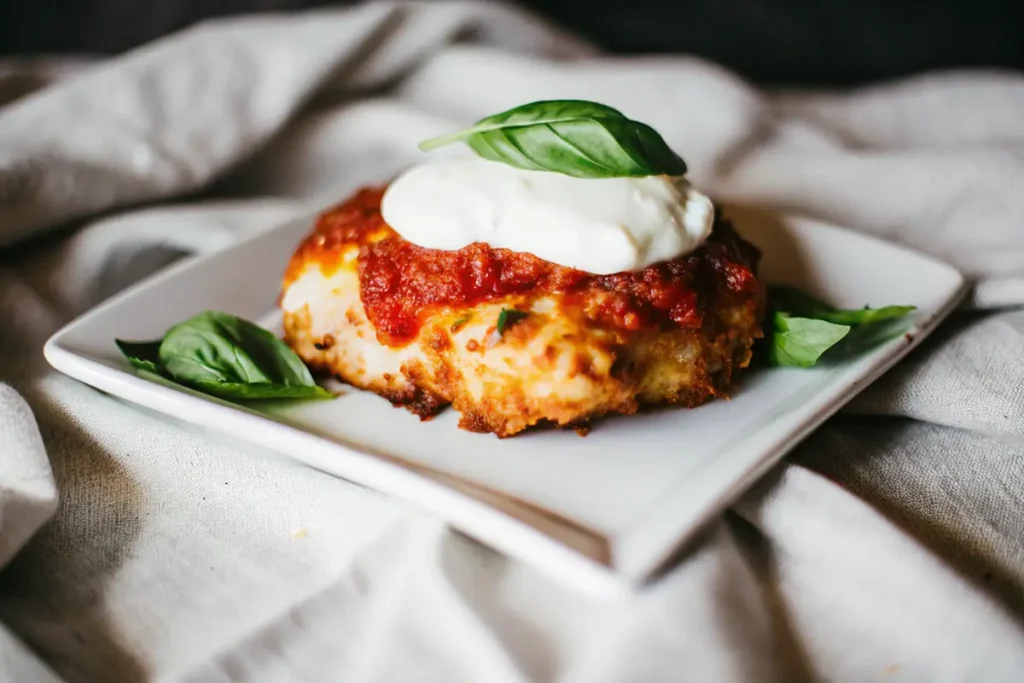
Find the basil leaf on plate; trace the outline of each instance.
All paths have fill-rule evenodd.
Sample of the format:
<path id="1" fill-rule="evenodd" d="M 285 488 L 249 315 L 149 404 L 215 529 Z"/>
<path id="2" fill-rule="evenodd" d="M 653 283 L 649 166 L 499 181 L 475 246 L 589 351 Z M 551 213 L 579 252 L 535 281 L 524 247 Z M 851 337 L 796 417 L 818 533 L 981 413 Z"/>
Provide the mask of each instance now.
<path id="1" fill-rule="evenodd" d="M 774 366 L 810 367 L 816 364 L 821 356 L 849 333 L 851 327 L 813 318 L 793 317 L 781 312 L 775 312 L 772 319 L 774 327 L 770 352 L 770 360 Z"/>
<path id="2" fill-rule="evenodd" d="M 223 382 L 203 380 L 188 383 L 191 387 L 208 394 L 229 400 L 299 399 L 324 398 L 331 398 L 334 394 L 315 384 L 311 385 L 288 385 L 272 383 L 255 383 Z"/>
<path id="3" fill-rule="evenodd" d="M 268 331 L 250 322 L 229 314 L 212 311 L 207 311 L 174 326 L 166 334 L 160 347 L 159 358 L 170 374 L 180 381 L 209 381 L 250 384 L 259 383 L 289 386 L 312 386 L 314 382 L 309 370 L 291 348 Z"/>
<path id="4" fill-rule="evenodd" d="M 825 352 L 829 352 L 829 358 L 833 360 L 849 358 L 902 334 L 912 326 L 906 315 L 917 309 L 913 306 L 887 306 L 880 308 L 838 309 L 792 286 L 771 286 L 769 290 L 770 305 L 773 312 L 771 342 L 769 356 L 772 365 L 807 367 L 815 365 Z"/>
<path id="5" fill-rule="evenodd" d="M 771 289 L 770 297 L 774 308 L 795 316 L 818 319 L 841 325 L 859 325 L 897 319 L 905 316 L 917 308 L 913 306 L 888 306 L 874 309 L 866 306 L 861 309 L 837 309 L 793 287 L 787 286 L 778 286 Z"/>
<path id="6" fill-rule="evenodd" d="M 551 100 L 528 103 L 482 119 L 469 129 L 421 142 L 419 148 L 426 151 L 457 142 L 464 142 L 480 157 L 526 170 L 549 171 L 580 178 L 638 177 L 654 175 L 682 176 L 687 172 L 686 164 L 651 126 L 630 119 L 616 109 L 594 102 L 579 100 Z"/>
<path id="7" fill-rule="evenodd" d="M 334 397 L 331 393 L 316 384 L 309 370 L 293 350 L 268 331 L 248 321 L 226 313 L 207 311 L 172 327 L 160 341 L 138 343 L 115 340 L 121 350 L 134 367 L 164 375 L 179 383 L 211 395 L 231 400 L 322 398 Z"/>
<path id="8" fill-rule="evenodd" d="M 828 352 L 828 356 L 831 361 L 840 361 L 853 358 L 867 351 L 892 339 L 905 335 L 913 325 L 913 320 L 906 317 L 881 320 L 854 326 L 849 334 L 832 349 Z"/>
<path id="9" fill-rule="evenodd" d="M 115 342 L 121 351 L 135 368 L 159 374 L 166 374 L 159 360 L 158 355 L 161 341 L 133 342 L 115 339 Z"/>

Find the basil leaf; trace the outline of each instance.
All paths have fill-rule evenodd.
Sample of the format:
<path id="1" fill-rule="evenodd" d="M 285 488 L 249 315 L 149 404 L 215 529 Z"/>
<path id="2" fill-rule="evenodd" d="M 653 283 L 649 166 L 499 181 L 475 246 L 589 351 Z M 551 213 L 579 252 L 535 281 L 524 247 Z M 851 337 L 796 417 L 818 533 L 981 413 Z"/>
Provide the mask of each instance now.
<path id="1" fill-rule="evenodd" d="M 879 345 L 898 337 L 905 335 L 913 325 L 913 320 L 904 317 L 876 321 L 857 326 L 852 329 L 851 333 L 827 352 L 829 359 L 833 361 L 839 361 L 853 358 Z"/>
<path id="2" fill-rule="evenodd" d="M 115 339 L 116 344 L 129 361 L 133 367 L 165 376 L 165 371 L 159 360 L 158 353 L 161 344 L 161 340 L 142 342 L 133 342 Z"/>
<path id="3" fill-rule="evenodd" d="M 528 317 L 528 313 L 514 309 L 505 309 L 503 308 L 499 314 L 496 326 L 497 332 L 503 335 L 506 330 L 524 319 Z"/>
<path id="4" fill-rule="evenodd" d="M 460 317 L 453 322 L 450 328 L 450 332 L 454 333 L 458 332 L 461 328 L 471 320 L 472 316 L 471 314 L 467 314 Z"/>
<path id="5" fill-rule="evenodd" d="M 186 383 L 191 387 L 208 394 L 228 400 L 300 399 L 333 398 L 334 396 L 331 392 L 317 385 L 290 385 L 271 383 L 247 383 L 202 380 Z"/>
<path id="6" fill-rule="evenodd" d="M 298 356 L 282 341 L 269 332 L 250 322 L 226 313 L 207 311 L 173 327 L 167 333 L 160 347 L 159 359 L 170 374 L 180 382 L 215 382 L 293 386 L 315 386 L 314 381 L 308 369 Z"/>
<path id="7" fill-rule="evenodd" d="M 813 318 L 841 325 L 858 325 L 898 319 L 915 310 L 915 306 L 889 306 L 873 309 L 866 306 L 862 309 L 836 309 L 793 287 L 781 286 L 772 288 L 770 296 L 773 306 L 777 310 L 784 311 L 794 316 Z"/>
<path id="8" fill-rule="evenodd" d="M 811 367 L 816 364 L 822 354 L 846 336 L 852 327 L 811 318 L 792 317 L 781 311 L 773 314 L 773 325 L 772 344 L 770 350 L 770 361 L 775 366 Z"/>
<path id="9" fill-rule="evenodd" d="M 629 119 L 616 109 L 594 102 L 579 100 L 552 100 L 528 103 L 482 119 L 469 129 L 419 143 L 420 150 L 427 151 L 462 140 L 480 157 L 526 170 L 549 171 L 581 178 L 637 177 L 655 175 L 681 176 L 687 172 L 686 164 L 649 125 Z"/>
<path id="10" fill-rule="evenodd" d="M 118 346 L 134 367 L 155 373 L 207 394 L 229 400 L 297 399 L 333 398 L 333 394 L 315 383 L 309 370 L 293 350 L 271 333 L 250 322 L 226 313 L 207 311 L 172 327 L 161 341 L 131 342 L 115 339 Z"/>

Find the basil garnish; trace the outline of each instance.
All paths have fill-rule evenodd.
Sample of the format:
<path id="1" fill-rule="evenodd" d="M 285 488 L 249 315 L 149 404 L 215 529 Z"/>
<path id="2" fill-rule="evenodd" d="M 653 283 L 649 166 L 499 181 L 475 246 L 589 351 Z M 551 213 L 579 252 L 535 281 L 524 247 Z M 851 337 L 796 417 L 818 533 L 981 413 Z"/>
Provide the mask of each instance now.
<path id="1" fill-rule="evenodd" d="M 780 286 L 772 288 L 771 297 L 774 307 L 778 310 L 784 310 L 796 316 L 812 318 L 842 325 L 858 325 L 878 322 L 900 318 L 915 310 L 915 306 L 890 306 L 874 309 L 867 306 L 861 309 L 836 309 L 793 287 Z"/>
<path id="2" fill-rule="evenodd" d="M 831 349 L 852 355 L 881 343 L 903 332 L 906 326 L 897 323 L 916 308 L 912 306 L 889 306 L 873 309 L 866 306 L 861 309 L 837 309 L 793 287 L 781 286 L 771 288 L 769 294 L 772 310 L 772 338 L 769 354 L 770 362 L 777 366 L 812 367 Z"/>
<path id="3" fill-rule="evenodd" d="M 459 331 L 460 329 L 472 319 L 472 314 L 467 314 L 460 317 L 453 322 L 450 328 L 450 332 L 455 333 Z"/>
<path id="4" fill-rule="evenodd" d="M 277 383 L 259 383 L 223 382 L 203 380 L 188 382 L 183 382 L 202 392 L 228 400 L 238 400 L 299 399 L 333 398 L 333 394 L 315 384 L 311 385 L 289 385 Z"/>
<path id="5" fill-rule="evenodd" d="M 132 365 L 138 369 L 147 371 L 162 375 L 166 374 L 161 365 L 158 356 L 161 341 L 141 342 L 131 342 L 120 340 L 115 340 L 119 348 L 128 359 Z"/>
<path id="6" fill-rule="evenodd" d="M 316 384 L 304 363 L 285 343 L 266 330 L 248 321 L 226 313 L 207 311 L 172 327 L 161 340 L 148 342 L 130 342 L 115 340 L 122 352 L 136 368 L 157 373 L 196 390 L 228 400 L 240 400 L 333 397 L 331 393 Z"/>
<path id="7" fill-rule="evenodd" d="M 503 309 L 500 312 L 497 321 L 496 327 L 498 334 L 503 335 L 506 330 L 524 319 L 528 317 L 528 313 L 514 309 Z"/>
<path id="8" fill-rule="evenodd" d="M 810 318 L 796 318 L 776 311 L 773 315 L 773 341 L 770 353 L 771 362 L 778 366 L 810 367 L 816 364 L 823 353 L 843 338 L 851 330 L 850 326 L 836 324 Z"/>
<path id="9" fill-rule="evenodd" d="M 462 140 L 480 157 L 526 170 L 549 171 L 581 178 L 637 177 L 655 175 L 681 176 L 687 172 L 686 164 L 650 126 L 630 119 L 617 110 L 602 104 L 580 100 L 553 100 L 528 103 L 482 119 L 469 129 L 421 142 L 419 146 L 424 152 Z"/>

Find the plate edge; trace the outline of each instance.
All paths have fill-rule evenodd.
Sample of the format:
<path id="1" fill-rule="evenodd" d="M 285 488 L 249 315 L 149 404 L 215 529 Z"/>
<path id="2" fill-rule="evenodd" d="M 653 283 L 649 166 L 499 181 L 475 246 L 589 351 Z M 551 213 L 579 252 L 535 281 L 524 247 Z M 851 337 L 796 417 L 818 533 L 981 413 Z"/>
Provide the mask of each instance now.
<path id="1" fill-rule="evenodd" d="M 450 527 L 502 552 L 507 556 L 530 564 L 576 588 L 580 592 L 604 599 L 616 599 L 634 592 L 638 587 L 635 582 L 519 518 L 452 486 L 411 468 L 405 468 L 378 455 L 310 433 L 293 426 L 248 413 L 243 410 L 155 384 L 124 370 L 114 369 L 65 347 L 55 335 L 44 344 L 43 355 L 54 369 L 95 389 L 181 422 L 215 430 L 255 446 L 273 451 L 334 476 L 410 503 L 423 512 L 443 518 Z M 287 433 L 303 445 L 321 452 L 343 450 L 350 459 L 363 460 L 363 466 L 379 472 L 370 476 L 344 475 L 295 457 L 294 450 L 267 445 L 275 440 L 262 437 L 265 430 Z M 396 478 L 404 481 L 415 480 L 415 487 L 430 495 L 420 496 L 399 492 L 385 481 Z M 470 506 L 474 514 L 445 514 L 453 505 Z M 522 545 L 541 545 L 542 552 L 523 552 Z M 448 505 L 436 503 L 446 499 L 454 503 Z M 244 426 L 251 421 L 259 425 Z"/>
<path id="2" fill-rule="evenodd" d="M 221 249 L 188 256 L 143 278 L 73 318 L 50 336 L 43 345 L 43 356 L 53 368 L 90 386 L 139 404 L 188 424 L 193 422 L 221 431 L 218 427 L 175 415 L 148 402 L 134 400 L 89 381 L 74 371 L 73 367 L 82 364 L 96 364 L 103 367 L 102 373 L 114 373 L 143 382 L 147 381 L 129 373 L 109 368 L 77 353 L 65 345 L 66 340 L 72 339 L 77 328 L 88 319 L 116 307 L 142 290 L 157 286 L 185 271 L 200 267 L 206 261 L 223 252 L 266 237 L 317 214 L 317 211 L 302 211 L 273 227 L 244 237 Z M 946 305 L 914 336 L 913 340 L 866 376 L 855 391 L 846 392 L 833 409 L 810 423 L 798 438 L 789 440 L 754 470 L 730 491 L 732 498 L 738 497 L 766 471 L 776 464 L 796 445 L 865 388 L 894 366 L 938 327 L 967 295 L 970 287 L 964 275 L 953 266 L 935 257 L 899 243 L 890 242 L 875 235 L 854 230 L 808 216 L 774 211 L 780 218 L 810 223 L 833 232 L 850 234 L 942 270 L 957 281 L 955 292 Z M 616 595 L 646 588 L 662 563 L 656 560 L 646 564 L 645 571 L 625 573 L 617 571 L 614 560 L 615 546 L 621 535 L 608 539 L 613 558 L 611 571 L 607 571 L 597 563 L 571 550 L 589 566 L 587 574 L 596 568 L 604 576 L 591 582 L 599 595 Z M 661 555 L 671 556 L 680 547 L 685 545 L 729 504 L 725 503 L 708 512 L 688 533 L 680 535 Z M 538 562 L 547 570 L 576 579 L 580 578 L 579 567 L 569 572 L 565 563 Z M 340 448 L 362 457 L 377 459 L 378 456 L 332 441 L 331 447 Z M 529 532 L 545 543 L 554 543 L 564 550 L 568 548 L 550 536 L 531 528 Z M 496 513 L 495 509 L 469 496 L 470 503 L 489 513 Z M 479 534 L 489 545 L 506 545 L 494 540 L 494 534 Z M 275 423 L 280 427 L 314 438 L 321 438 L 293 427 Z M 231 435 L 253 444 L 244 434 L 227 431 Z M 497 513 L 501 519 L 524 523 L 503 513 Z M 451 488 L 429 481 L 430 486 L 440 486 L 450 492 Z M 523 557 L 522 553 L 509 552 L 509 555 Z M 454 495 L 465 497 L 464 493 L 455 490 Z M 434 508 L 427 508 L 431 514 L 438 514 Z M 154 388 L 174 391 L 153 384 Z M 232 410 L 218 404 L 211 404 L 223 409 Z M 387 487 L 373 487 L 384 492 Z M 451 523 L 454 528 L 464 525 Z M 190 400 L 203 401 L 189 396 Z"/>
<path id="3" fill-rule="evenodd" d="M 634 521 L 630 528 L 611 538 L 613 568 L 641 589 L 649 587 L 677 554 L 682 549 L 710 523 L 771 469 L 776 466 L 798 445 L 860 393 L 901 361 L 927 338 L 965 301 L 970 289 L 970 283 L 958 270 L 938 260 L 937 265 L 945 267 L 957 282 L 945 303 L 895 352 L 880 362 L 848 389 L 799 429 L 784 436 L 758 464 L 742 473 L 714 505 L 708 506 L 693 524 L 681 524 L 682 530 L 673 536 L 676 540 L 670 544 L 662 544 L 661 549 L 640 562 L 635 562 L 632 570 L 627 570 L 619 564 L 617 550 L 651 518 L 658 518 L 663 505 L 652 507 Z M 665 497 L 672 496 L 671 490 Z"/>

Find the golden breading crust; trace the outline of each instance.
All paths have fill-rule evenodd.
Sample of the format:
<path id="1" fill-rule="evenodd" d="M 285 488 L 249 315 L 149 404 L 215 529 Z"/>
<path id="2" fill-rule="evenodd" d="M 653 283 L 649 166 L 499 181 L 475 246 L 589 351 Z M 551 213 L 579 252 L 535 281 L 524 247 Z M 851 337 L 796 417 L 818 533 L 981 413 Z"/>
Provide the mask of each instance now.
<path id="1" fill-rule="evenodd" d="M 736 370 L 749 364 L 752 342 L 760 336 L 765 292 L 753 273 L 758 254 L 720 220 L 709 242 L 691 255 L 635 273 L 598 277 L 558 266 L 529 255 L 474 244 L 456 252 L 429 251 L 406 242 L 385 224 L 378 213 L 382 189 L 365 189 L 324 215 L 296 251 L 285 276 L 281 301 L 286 341 L 311 368 L 380 395 L 426 419 L 450 403 L 461 415 L 460 428 L 508 437 L 539 424 L 584 428 L 594 418 L 609 414 L 632 414 L 644 405 L 669 404 L 693 407 L 726 393 Z M 503 334 L 496 329 L 503 309 L 507 312 Z"/>

